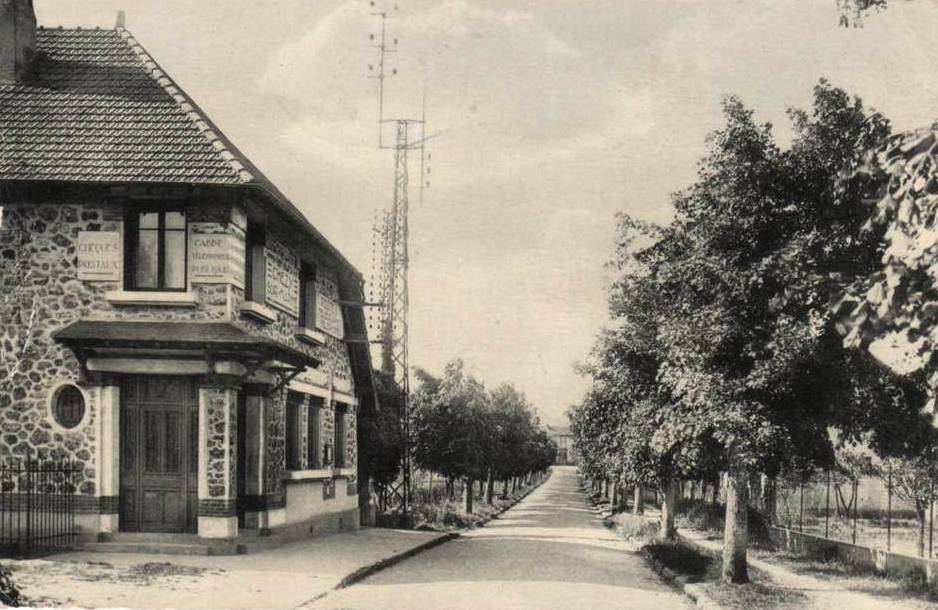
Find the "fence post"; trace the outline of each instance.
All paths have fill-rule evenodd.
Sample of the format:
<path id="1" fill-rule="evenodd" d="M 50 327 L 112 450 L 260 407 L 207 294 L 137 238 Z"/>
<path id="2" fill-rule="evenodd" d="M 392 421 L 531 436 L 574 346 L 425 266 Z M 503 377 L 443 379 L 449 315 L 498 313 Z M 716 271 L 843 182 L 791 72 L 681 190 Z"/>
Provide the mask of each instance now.
<path id="1" fill-rule="evenodd" d="M 803 525 L 804 513 L 804 495 L 805 477 L 803 473 L 801 477 L 800 494 L 799 524 L 799 531 L 802 532 L 804 531 Z"/>
<path id="2" fill-rule="evenodd" d="M 892 469 L 889 465 L 887 476 L 887 551 L 891 551 L 891 519 L 892 497 Z"/>
<path id="3" fill-rule="evenodd" d="M 25 545 L 27 554 L 31 554 L 32 532 L 32 492 L 34 484 L 33 477 L 33 470 L 31 458 L 31 450 L 28 449 L 26 453 L 26 477 L 27 481 L 26 498 L 26 528 Z"/>
<path id="4" fill-rule="evenodd" d="M 827 469 L 826 493 L 825 514 L 825 538 L 829 538 L 830 503 L 831 474 L 830 469 Z"/>
<path id="5" fill-rule="evenodd" d="M 852 540 L 852 544 L 856 544 L 857 537 L 858 500 L 859 502 L 858 493 L 858 487 L 859 483 L 858 479 L 854 479 L 853 484 L 853 517 Z"/>

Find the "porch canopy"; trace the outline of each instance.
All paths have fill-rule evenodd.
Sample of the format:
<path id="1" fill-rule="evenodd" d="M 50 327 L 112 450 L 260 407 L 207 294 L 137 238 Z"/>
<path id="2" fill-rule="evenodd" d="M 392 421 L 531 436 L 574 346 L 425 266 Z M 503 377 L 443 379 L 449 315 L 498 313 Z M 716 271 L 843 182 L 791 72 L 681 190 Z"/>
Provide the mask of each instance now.
<path id="1" fill-rule="evenodd" d="M 270 362 L 269 366 L 298 370 L 319 367 L 320 361 L 316 358 L 275 340 L 249 333 L 231 322 L 143 321 L 79 320 L 53 333 L 53 338 L 72 349 L 82 362 L 90 356 L 122 356 L 172 355 L 196 357 L 204 361 L 228 361 L 240 363 L 250 370 Z"/>

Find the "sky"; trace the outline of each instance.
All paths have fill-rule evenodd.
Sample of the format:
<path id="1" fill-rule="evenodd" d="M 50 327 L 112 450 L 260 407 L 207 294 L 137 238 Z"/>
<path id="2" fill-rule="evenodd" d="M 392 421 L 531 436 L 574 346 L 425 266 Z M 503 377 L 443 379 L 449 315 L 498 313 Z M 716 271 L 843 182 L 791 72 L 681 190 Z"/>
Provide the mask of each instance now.
<path id="1" fill-rule="evenodd" d="M 790 138 L 786 108 L 809 106 L 812 87 L 824 76 L 885 114 L 899 131 L 924 126 L 938 117 L 938 47 L 932 40 L 938 25 L 938 1 L 892 0 L 887 11 L 867 17 L 862 28 L 838 28 L 837 0 L 402 0 L 370 3 L 366 0 L 35 0 L 39 24 L 47 26 L 113 27 L 118 9 L 124 9 L 130 32 L 221 128 L 367 277 L 371 277 L 373 214 L 391 201 L 393 181 L 393 152 L 377 148 L 377 87 L 367 68 L 378 60 L 368 36 L 381 31 L 373 10 L 389 12 L 388 37 L 399 41 L 388 66 L 398 73 L 387 81 L 385 117 L 419 116 L 425 91 L 432 182 L 418 205 L 416 170 L 412 174 L 410 363 L 433 372 L 459 356 L 489 388 L 508 381 L 526 393 L 546 423 L 563 424 L 566 407 L 580 401 L 588 383 L 574 372 L 574 364 L 586 359 L 597 332 L 607 323 L 604 263 L 612 257 L 617 211 L 660 223 L 671 217 L 670 194 L 693 183 L 707 133 L 720 126 L 722 96 L 735 93 L 764 121 L 773 123 L 781 143 Z"/>

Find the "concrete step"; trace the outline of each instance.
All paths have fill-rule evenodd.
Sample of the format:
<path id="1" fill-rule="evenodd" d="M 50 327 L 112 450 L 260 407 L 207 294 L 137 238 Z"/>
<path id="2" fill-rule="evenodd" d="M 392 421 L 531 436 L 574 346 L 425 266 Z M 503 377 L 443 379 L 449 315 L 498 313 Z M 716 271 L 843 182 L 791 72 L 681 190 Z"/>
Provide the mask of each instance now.
<path id="1" fill-rule="evenodd" d="M 246 552 L 245 545 L 229 541 L 209 541 L 201 540 L 194 536 L 186 541 L 179 541 L 151 539 L 147 540 L 141 539 L 136 540 L 126 539 L 124 535 L 120 535 L 118 540 L 90 542 L 78 546 L 77 550 L 89 552 L 116 553 L 164 554 L 175 555 L 231 555 L 242 554 Z"/>

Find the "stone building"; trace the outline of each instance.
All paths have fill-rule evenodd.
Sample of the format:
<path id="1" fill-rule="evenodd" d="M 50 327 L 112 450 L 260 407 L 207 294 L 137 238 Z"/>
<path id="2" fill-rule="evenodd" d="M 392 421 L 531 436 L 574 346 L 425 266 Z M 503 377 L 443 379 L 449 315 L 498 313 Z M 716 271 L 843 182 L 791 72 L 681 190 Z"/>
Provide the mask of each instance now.
<path id="1" fill-rule="evenodd" d="M 0 357 L 0 459 L 27 456 L 74 460 L 82 466 L 77 503 L 82 531 L 118 541 L 124 532 L 189 533 L 204 538 L 301 534 L 359 526 L 356 430 L 358 410 L 373 407 L 373 385 L 363 313 L 361 275 L 263 174 L 230 142 L 125 29 L 120 17 L 116 29 L 38 29 L 30 0 L 0 3 Z"/>
<path id="2" fill-rule="evenodd" d="M 573 436 L 569 428 L 564 426 L 553 426 L 547 425 L 549 438 L 556 443 L 558 449 L 554 464 L 561 465 L 575 465 L 578 461 L 578 454 L 574 445 Z"/>

